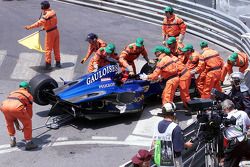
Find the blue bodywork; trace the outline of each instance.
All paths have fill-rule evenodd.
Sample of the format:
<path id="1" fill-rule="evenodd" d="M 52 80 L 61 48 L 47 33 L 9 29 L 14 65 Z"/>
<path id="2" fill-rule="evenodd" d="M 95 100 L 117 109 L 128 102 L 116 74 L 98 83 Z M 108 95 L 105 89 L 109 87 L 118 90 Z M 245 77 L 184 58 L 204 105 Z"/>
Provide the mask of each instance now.
<path id="1" fill-rule="evenodd" d="M 148 81 L 144 81 L 139 79 L 129 79 L 123 84 L 117 84 L 116 78 L 118 74 L 119 65 L 109 65 L 104 67 L 93 73 L 88 74 L 81 77 L 71 82 L 69 82 L 60 87 L 53 90 L 54 94 L 57 99 L 52 108 L 51 113 L 55 110 L 62 110 L 62 107 L 69 112 L 77 111 L 85 116 L 95 114 L 118 114 L 132 112 L 138 112 L 143 110 L 144 99 L 150 95 L 161 94 L 163 87 L 160 82 L 152 83 Z"/>

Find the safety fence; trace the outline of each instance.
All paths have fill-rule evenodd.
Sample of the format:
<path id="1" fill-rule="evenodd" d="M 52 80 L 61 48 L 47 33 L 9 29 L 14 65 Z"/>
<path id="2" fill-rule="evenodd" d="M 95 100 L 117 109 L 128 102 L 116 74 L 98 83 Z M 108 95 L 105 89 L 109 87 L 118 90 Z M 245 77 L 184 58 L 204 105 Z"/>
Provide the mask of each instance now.
<path id="1" fill-rule="evenodd" d="M 61 1 L 66 2 L 89 7 L 107 11 L 124 15 L 129 17 L 160 26 L 162 25 L 162 21 L 164 16 L 163 10 L 165 6 L 169 5 L 173 7 L 176 14 L 180 16 L 186 23 L 188 25 L 187 32 L 189 33 L 207 40 L 213 43 L 223 47 L 228 50 L 233 51 L 238 50 L 246 52 L 250 56 L 250 31 L 248 27 L 239 20 L 223 13 L 207 7 L 201 5 L 186 1 L 178 0 L 58 0 Z M 193 166 L 202 166 L 202 159 L 204 156 L 204 146 L 198 150 L 185 150 L 183 158 L 185 166 L 189 166 L 188 165 L 192 159 L 192 156 L 195 151 L 198 156 L 194 159 Z M 193 125 L 184 130 L 188 140 L 194 133 Z M 127 167 L 131 165 L 131 161 L 121 166 Z"/>
<path id="2" fill-rule="evenodd" d="M 249 28 L 243 23 L 239 20 L 223 13 L 207 7 L 201 5 L 186 1 L 178 0 L 59 0 L 62 1 L 72 3 L 89 7 L 121 14 L 153 24 L 158 25 L 162 25 L 163 16 L 163 10 L 165 6 L 169 5 L 173 7 L 177 15 L 184 19 L 188 26 L 187 31 L 189 33 L 207 40 L 210 41 L 231 51 L 239 50 L 246 52 L 250 57 L 250 38 L 241 37 L 250 32 Z"/>

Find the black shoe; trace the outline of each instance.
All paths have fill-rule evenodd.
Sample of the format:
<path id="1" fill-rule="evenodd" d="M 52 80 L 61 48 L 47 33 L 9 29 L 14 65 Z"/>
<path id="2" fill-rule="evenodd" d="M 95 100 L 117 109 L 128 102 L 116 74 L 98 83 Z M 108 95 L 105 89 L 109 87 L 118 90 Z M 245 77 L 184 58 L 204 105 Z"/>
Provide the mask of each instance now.
<path id="1" fill-rule="evenodd" d="M 10 147 L 15 147 L 16 145 L 16 138 L 14 137 L 12 138 L 10 138 Z"/>
<path id="2" fill-rule="evenodd" d="M 51 70 L 52 68 L 50 63 L 46 63 L 45 68 L 45 70 Z"/>
<path id="3" fill-rule="evenodd" d="M 60 61 L 57 61 L 56 63 L 56 67 L 59 68 L 61 68 L 61 64 Z"/>
<path id="4" fill-rule="evenodd" d="M 28 150 L 32 150 L 38 148 L 38 145 L 34 144 L 33 141 L 30 141 L 26 143 L 25 150 L 30 151 Z"/>

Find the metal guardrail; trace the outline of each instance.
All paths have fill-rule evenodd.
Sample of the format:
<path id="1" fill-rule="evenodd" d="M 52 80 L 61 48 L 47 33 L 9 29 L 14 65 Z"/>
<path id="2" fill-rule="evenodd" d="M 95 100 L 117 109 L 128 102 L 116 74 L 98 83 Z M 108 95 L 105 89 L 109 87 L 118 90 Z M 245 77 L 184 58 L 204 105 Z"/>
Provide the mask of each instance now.
<path id="1" fill-rule="evenodd" d="M 198 36 L 214 43 L 227 49 L 231 51 L 240 50 L 246 52 L 250 57 L 250 40 L 241 36 L 245 34 L 250 32 L 249 28 L 243 23 L 239 20 L 223 13 L 207 7 L 201 5 L 186 1 L 178 0 L 134 0 L 59 0 L 62 1 L 72 3 L 89 7 L 112 12 L 117 13 L 148 22 L 152 24 L 161 25 L 163 18 L 163 8 L 168 5 L 173 7 L 177 15 L 184 19 L 188 26 L 188 33 Z"/>

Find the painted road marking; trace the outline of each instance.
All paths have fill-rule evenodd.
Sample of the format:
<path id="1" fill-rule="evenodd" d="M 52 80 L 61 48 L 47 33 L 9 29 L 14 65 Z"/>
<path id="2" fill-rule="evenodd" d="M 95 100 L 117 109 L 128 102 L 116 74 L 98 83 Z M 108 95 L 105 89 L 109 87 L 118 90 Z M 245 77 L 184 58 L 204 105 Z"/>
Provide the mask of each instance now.
<path id="1" fill-rule="evenodd" d="M 74 71 L 75 65 L 77 61 L 77 57 L 78 57 L 77 55 L 61 54 L 61 56 L 62 68 L 54 70 L 55 71 L 50 72 L 50 74 L 49 75 L 58 82 L 62 82 L 62 79 L 61 81 L 60 77 L 64 79 L 66 81 L 71 81 L 73 79 L 74 75 Z"/>
<path id="2" fill-rule="evenodd" d="M 147 146 L 151 146 L 152 141 L 152 137 L 145 137 L 133 135 L 129 135 L 125 140 L 126 142 L 135 143 L 141 143 L 143 145 Z"/>
<path id="3" fill-rule="evenodd" d="M 153 116 L 157 113 L 161 111 L 161 108 L 154 108 L 156 109 L 151 109 L 150 112 L 144 111 L 141 117 L 134 129 L 132 133 L 134 135 L 145 136 L 152 137 L 154 132 L 154 128 L 159 121 L 162 120 L 162 117 L 157 116 Z M 152 115 L 148 116 L 148 113 Z"/>
<path id="4" fill-rule="evenodd" d="M 0 50 L 0 66 L 1 66 L 6 55 L 7 55 L 7 51 L 5 50 Z"/>
<path id="5" fill-rule="evenodd" d="M 133 146 L 147 147 L 151 146 L 147 143 L 139 141 L 107 141 L 100 141 L 96 140 L 98 141 L 58 141 L 46 143 L 46 144 L 38 147 L 42 148 L 46 148 L 60 146 L 80 145 L 101 145 L 99 144 L 106 145 L 116 145 Z M 10 145 L 8 148 L 4 149 L 0 149 L 0 154 L 10 153 L 11 152 L 20 151 L 24 150 L 24 147 L 20 147 L 10 148 Z M 4 148 L 6 144 L 2 145 L 0 145 L 0 147 L 4 146 Z"/>
<path id="6" fill-rule="evenodd" d="M 117 140 L 117 137 L 113 137 L 103 136 L 92 136 L 92 139 L 95 140 Z"/>
<path id="7" fill-rule="evenodd" d="M 29 80 L 35 76 L 37 72 L 33 69 L 30 67 L 34 67 L 40 66 L 41 58 L 43 57 L 42 54 L 38 53 L 21 53 L 20 52 L 18 61 L 11 75 L 11 79 Z"/>

